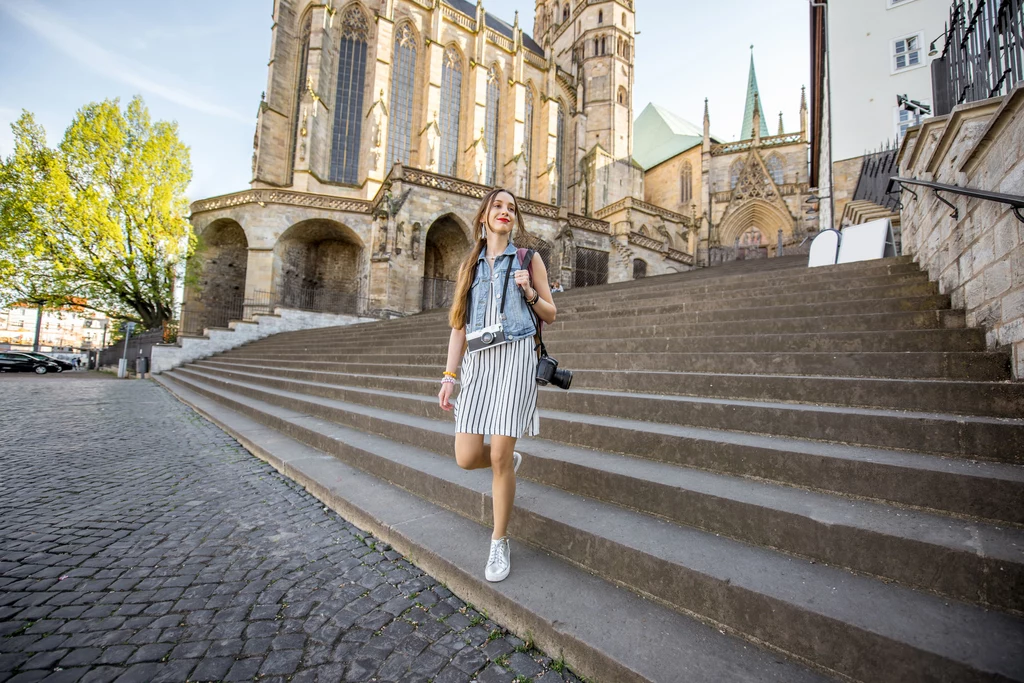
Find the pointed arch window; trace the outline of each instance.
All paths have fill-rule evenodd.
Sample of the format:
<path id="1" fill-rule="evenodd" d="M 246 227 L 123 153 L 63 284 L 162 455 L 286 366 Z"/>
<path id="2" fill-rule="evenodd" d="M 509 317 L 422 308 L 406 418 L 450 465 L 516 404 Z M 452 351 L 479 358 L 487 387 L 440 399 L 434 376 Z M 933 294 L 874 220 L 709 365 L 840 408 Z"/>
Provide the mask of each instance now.
<path id="1" fill-rule="evenodd" d="M 772 179 L 776 185 L 781 185 L 784 181 L 784 168 L 782 160 L 776 155 L 772 155 L 766 162 L 766 167 Z"/>
<path id="2" fill-rule="evenodd" d="M 531 161 L 532 155 L 533 122 L 534 116 L 534 96 L 532 87 L 528 87 L 526 93 L 524 124 L 524 137 L 522 153 L 524 156 L 526 175 L 526 185 L 524 194 L 526 198 L 530 198 L 530 180 L 532 177 L 532 165 Z"/>
<path id="3" fill-rule="evenodd" d="M 329 179 L 336 182 L 358 184 L 359 156 L 365 82 L 367 70 L 367 44 L 369 29 L 367 20 L 359 9 L 352 7 L 346 13 L 342 21 L 338 65 Z"/>
<path id="4" fill-rule="evenodd" d="M 417 47 L 413 31 L 409 24 L 403 24 L 397 32 L 394 46 L 390 110 L 390 121 L 385 172 L 389 171 L 395 163 L 409 164 L 410 154 L 412 134 L 412 120 Z"/>
<path id="5" fill-rule="evenodd" d="M 692 166 L 689 161 L 685 161 L 682 166 L 681 173 L 681 203 L 685 205 L 692 200 Z"/>
<path id="6" fill-rule="evenodd" d="M 452 176 L 456 176 L 458 161 L 458 146 L 460 127 L 461 95 L 463 71 L 461 57 L 454 47 L 450 46 L 445 49 L 442 64 L 441 106 L 440 115 L 440 173 Z"/>
<path id="7" fill-rule="evenodd" d="M 501 79 L 496 67 L 492 66 L 488 71 L 487 82 L 485 133 L 486 156 L 485 173 L 485 184 L 493 187 L 496 183 L 498 129 L 500 98 L 500 85 Z"/>
<path id="8" fill-rule="evenodd" d="M 730 188 L 735 189 L 738 184 L 740 175 L 742 174 L 744 168 L 744 164 L 742 160 L 738 160 L 731 165 L 730 176 Z"/>
<path id="9" fill-rule="evenodd" d="M 296 163 L 295 154 L 298 134 L 301 105 L 303 95 L 306 91 L 309 46 L 311 29 L 311 16 L 307 15 L 302 25 L 299 38 L 299 61 L 296 85 L 296 94 L 293 118 L 293 123 L 289 157 L 293 165 Z"/>
<path id="10" fill-rule="evenodd" d="M 565 172 L 566 166 L 564 162 L 565 156 L 566 137 L 565 114 L 565 107 L 560 101 L 557 105 L 556 126 L 556 153 L 555 166 L 557 174 L 557 179 L 555 203 L 559 207 L 564 203 L 566 182 Z"/>
<path id="11" fill-rule="evenodd" d="M 569 19 L 570 9 L 569 4 L 567 1 L 563 7 L 562 16 L 563 23 Z"/>
<path id="12" fill-rule="evenodd" d="M 599 10 L 598 13 L 598 24 L 603 24 L 603 10 Z"/>

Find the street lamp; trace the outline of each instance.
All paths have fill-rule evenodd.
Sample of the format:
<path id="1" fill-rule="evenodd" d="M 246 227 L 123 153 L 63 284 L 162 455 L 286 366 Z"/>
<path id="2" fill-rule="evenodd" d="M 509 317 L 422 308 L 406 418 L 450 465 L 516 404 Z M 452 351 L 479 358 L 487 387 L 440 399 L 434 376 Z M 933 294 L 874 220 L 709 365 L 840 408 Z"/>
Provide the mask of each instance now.
<path id="1" fill-rule="evenodd" d="M 823 13 L 825 78 L 824 77 L 826 91 L 825 98 L 828 117 L 828 133 L 827 138 L 828 160 L 828 180 L 829 192 L 828 196 L 830 208 L 828 230 L 835 225 L 834 196 L 834 161 L 832 151 L 833 128 L 831 118 L 832 113 L 831 90 L 830 47 L 829 33 L 828 6 L 827 2 L 814 2 L 814 0 L 808 0 L 811 8 L 821 8 Z"/>

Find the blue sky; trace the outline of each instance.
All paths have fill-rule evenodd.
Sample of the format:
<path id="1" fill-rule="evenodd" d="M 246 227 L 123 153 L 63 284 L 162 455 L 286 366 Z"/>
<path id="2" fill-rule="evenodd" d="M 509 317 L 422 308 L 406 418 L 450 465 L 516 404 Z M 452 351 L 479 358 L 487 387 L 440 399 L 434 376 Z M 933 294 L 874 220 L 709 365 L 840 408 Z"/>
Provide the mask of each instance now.
<path id="1" fill-rule="evenodd" d="M 256 110 L 267 79 L 272 0 L 176 0 L 172 2 L 140 2 L 136 0 L 0 0 L 0 155 L 10 154 L 12 140 L 9 125 L 26 108 L 45 126 L 51 145 L 59 140 L 75 111 L 87 102 L 142 94 L 154 119 L 177 120 L 183 141 L 191 147 L 194 173 L 188 196 L 195 199 L 244 189 L 248 185 Z M 807 0 L 718 0 L 708 3 L 673 0 L 638 0 L 634 110 L 636 116 L 650 100 L 699 125 L 705 96 L 710 99 L 713 131 L 729 140 L 739 137 L 751 43 L 754 51 L 760 90 L 770 133 L 776 133 L 778 111 L 783 110 L 787 130 L 797 130 L 800 89 L 809 79 L 808 13 Z M 522 27 L 532 33 L 534 0 L 484 0 L 486 10 L 510 21 L 518 9 Z"/>

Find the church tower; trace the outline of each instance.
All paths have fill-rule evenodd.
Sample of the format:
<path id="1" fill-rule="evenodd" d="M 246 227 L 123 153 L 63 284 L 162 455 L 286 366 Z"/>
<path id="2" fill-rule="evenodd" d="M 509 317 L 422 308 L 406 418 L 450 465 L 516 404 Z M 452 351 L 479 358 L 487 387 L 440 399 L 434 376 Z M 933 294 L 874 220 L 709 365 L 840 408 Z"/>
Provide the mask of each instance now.
<path id="1" fill-rule="evenodd" d="M 628 196 L 643 196 L 642 171 L 632 160 L 634 59 L 635 12 L 619 1 L 537 0 L 535 26 L 538 40 L 553 57 L 556 65 L 575 89 L 575 145 L 576 179 L 573 205 L 570 210 L 590 215 L 595 211 Z"/>

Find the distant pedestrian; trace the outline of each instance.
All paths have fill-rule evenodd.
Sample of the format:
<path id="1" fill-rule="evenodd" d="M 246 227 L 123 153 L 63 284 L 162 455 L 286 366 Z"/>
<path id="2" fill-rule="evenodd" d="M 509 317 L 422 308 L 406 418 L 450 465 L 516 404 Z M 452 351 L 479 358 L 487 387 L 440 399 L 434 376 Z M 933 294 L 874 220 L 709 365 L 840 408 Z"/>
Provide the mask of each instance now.
<path id="1" fill-rule="evenodd" d="M 557 279 L 552 285 L 550 289 L 552 293 L 559 292 L 563 292 L 564 290 L 560 283 Z"/>

